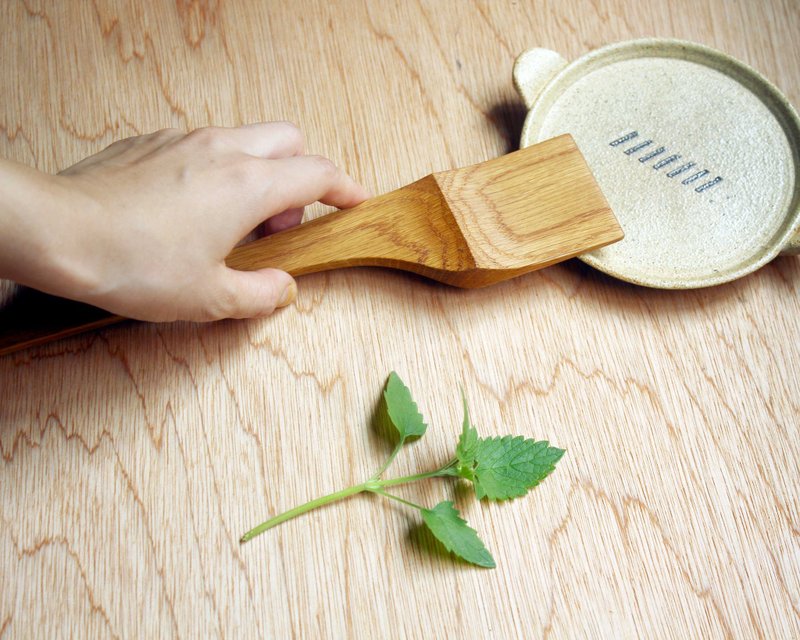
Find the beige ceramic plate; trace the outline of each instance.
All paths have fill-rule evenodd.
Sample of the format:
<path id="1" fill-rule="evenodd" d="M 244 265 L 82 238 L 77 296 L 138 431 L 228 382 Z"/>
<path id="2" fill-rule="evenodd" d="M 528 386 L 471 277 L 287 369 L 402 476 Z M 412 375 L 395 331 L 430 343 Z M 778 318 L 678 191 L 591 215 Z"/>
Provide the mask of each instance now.
<path id="1" fill-rule="evenodd" d="M 601 48 L 569 64 L 553 51 L 535 48 L 520 55 L 514 67 L 515 84 L 530 110 L 522 134 L 521 147 L 565 133 L 572 133 L 625 231 L 625 240 L 580 257 L 587 263 L 611 275 L 636 283 L 660 288 L 692 288 L 722 283 L 746 275 L 781 253 L 800 252 L 800 158 L 800 121 L 795 111 L 778 90 L 754 70 L 724 54 L 697 44 L 671 40 L 650 39 L 621 43 Z"/>

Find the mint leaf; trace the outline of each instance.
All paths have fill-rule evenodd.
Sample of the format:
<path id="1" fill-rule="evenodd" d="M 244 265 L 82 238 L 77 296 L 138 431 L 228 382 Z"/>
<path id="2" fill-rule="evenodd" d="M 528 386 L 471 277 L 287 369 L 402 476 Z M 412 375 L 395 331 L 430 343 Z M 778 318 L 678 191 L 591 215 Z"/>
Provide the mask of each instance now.
<path id="1" fill-rule="evenodd" d="M 390 419 L 398 431 L 402 440 L 412 436 L 422 436 L 425 432 L 427 427 L 411 395 L 410 391 L 397 374 L 393 371 L 389 376 L 384 393 L 384 397 Z"/>
<path id="2" fill-rule="evenodd" d="M 469 527 L 465 520 L 461 518 L 452 501 L 442 501 L 432 509 L 421 509 L 424 522 L 436 538 L 443 544 L 446 549 L 470 563 L 483 567 L 492 568 L 496 566 L 495 561 L 478 536 L 475 530 Z"/>
<path id="3" fill-rule="evenodd" d="M 474 482 L 476 494 L 479 499 L 486 497 L 492 500 L 502 500 L 524 495 L 531 488 L 535 486 L 554 470 L 555 465 L 564 454 L 564 450 L 549 446 L 548 441 L 536 441 L 518 436 L 505 436 L 479 439 L 475 455 Z"/>
<path id="4" fill-rule="evenodd" d="M 458 460 L 458 475 L 469 480 L 474 480 L 473 468 L 478 445 L 478 435 L 476 429 L 472 426 L 470 422 L 466 398 L 462 389 L 462 395 L 464 415 L 462 426 L 462 432 L 456 450 L 456 457 Z"/>

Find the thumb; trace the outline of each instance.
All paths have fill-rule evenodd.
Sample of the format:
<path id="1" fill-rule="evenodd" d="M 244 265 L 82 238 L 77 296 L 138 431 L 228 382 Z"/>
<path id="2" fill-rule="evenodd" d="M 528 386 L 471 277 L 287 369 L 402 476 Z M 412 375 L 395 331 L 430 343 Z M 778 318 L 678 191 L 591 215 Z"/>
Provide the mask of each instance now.
<path id="1" fill-rule="evenodd" d="M 247 318 L 270 315 L 276 308 L 287 306 L 296 299 L 297 287 L 293 278 L 287 273 L 278 269 L 268 268 L 255 271 L 241 271 L 228 268 L 226 272 L 226 290 L 232 293 L 227 311 L 226 317 L 235 318 Z"/>

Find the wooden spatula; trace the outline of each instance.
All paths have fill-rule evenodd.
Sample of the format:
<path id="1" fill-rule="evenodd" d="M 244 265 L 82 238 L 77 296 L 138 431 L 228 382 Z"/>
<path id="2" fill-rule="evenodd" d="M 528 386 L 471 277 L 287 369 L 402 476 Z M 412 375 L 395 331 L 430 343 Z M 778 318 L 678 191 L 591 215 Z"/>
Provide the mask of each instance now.
<path id="1" fill-rule="evenodd" d="M 469 288 L 485 286 L 573 257 L 621 239 L 624 235 L 571 136 L 564 135 L 504 156 L 465 168 L 435 173 L 400 189 L 369 200 L 349 210 L 338 211 L 312 221 L 234 249 L 227 259 L 227 265 L 243 271 L 275 266 L 295 276 L 343 267 L 378 266 L 408 270 L 454 286 Z M 25 290 L 0 311 L 0 354 L 124 320 L 92 307 Z"/>

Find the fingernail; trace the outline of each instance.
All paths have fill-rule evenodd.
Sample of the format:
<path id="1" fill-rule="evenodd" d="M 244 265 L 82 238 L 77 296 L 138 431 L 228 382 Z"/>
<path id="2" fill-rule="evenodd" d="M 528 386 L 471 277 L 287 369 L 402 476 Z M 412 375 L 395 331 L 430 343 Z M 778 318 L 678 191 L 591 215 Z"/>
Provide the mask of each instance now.
<path id="1" fill-rule="evenodd" d="M 297 287 L 296 283 L 293 279 L 290 284 L 286 287 L 280 300 L 276 307 L 281 308 L 287 306 L 296 300 L 297 292 Z"/>

